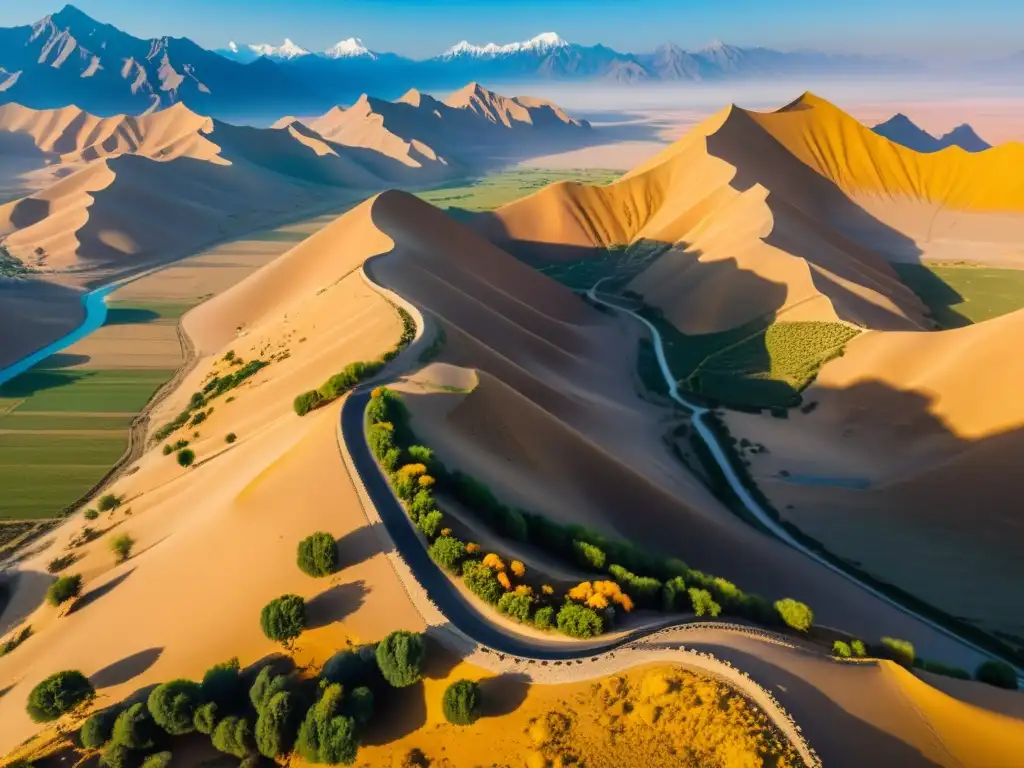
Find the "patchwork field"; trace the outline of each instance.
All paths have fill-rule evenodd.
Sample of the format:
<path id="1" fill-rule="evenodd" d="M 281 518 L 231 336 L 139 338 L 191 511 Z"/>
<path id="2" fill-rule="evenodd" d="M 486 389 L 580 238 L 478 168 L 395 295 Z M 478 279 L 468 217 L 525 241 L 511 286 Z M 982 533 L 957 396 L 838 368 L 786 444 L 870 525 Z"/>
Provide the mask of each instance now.
<path id="1" fill-rule="evenodd" d="M 952 265 L 892 263 L 900 279 L 923 300 L 941 329 L 957 328 L 1001 316 L 1024 308 L 1024 270 Z"/>
<path id="2" fill-rule="evenodd" d="M 622 175 L 620 171 L 588 168 L 584 169 L 516 169 L 496 172 L 474 181 L 456 183 L 452 185 L 420 193 L 416 196 L 443 209 L 459 209 L 467 211 L 483 211 L 490 210 L 530 194 L 556 182 L 569 181 L 591 184 L 607 184 Z"/>

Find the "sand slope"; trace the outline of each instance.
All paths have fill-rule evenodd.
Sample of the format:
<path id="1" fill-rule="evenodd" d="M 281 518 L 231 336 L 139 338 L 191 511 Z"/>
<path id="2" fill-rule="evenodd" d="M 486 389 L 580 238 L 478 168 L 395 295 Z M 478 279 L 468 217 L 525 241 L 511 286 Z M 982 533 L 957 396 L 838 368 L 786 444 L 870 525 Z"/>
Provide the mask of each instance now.
<path id="1" fill-rule="evenodd" d="M 872 237 L 890 236 L 890 228 L 870 215 L 827 179 L 809 169 L 756 122 L 751 113 L 732 106 L 705 121 L 665 151 L 616 182 L 603 188 L 569 184 L 555 185 L 481 219 L 480 228 L 496 243 L 512 242 L 538 259 L 587 258 L 595 248 L 626 246 L 658 256 L 628 286 L 662 309 L 680 331 L 702 333 L 724 330 L 762 316 L 773 315 L 787 319 L 842 320 L 874 328 L 907 329 L 924 325 L 923 307 L 878 254 L 832 224 L 836 220 L 850 221 Z"/>

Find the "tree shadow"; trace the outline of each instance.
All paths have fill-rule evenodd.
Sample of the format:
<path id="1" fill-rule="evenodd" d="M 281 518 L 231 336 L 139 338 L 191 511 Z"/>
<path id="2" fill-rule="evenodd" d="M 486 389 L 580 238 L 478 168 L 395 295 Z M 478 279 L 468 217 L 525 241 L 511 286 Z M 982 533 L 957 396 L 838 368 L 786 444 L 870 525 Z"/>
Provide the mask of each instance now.
<path id="1" fill-rule="evenodd" d="M 146 324 L 160 319 L 159 313 L 149 309 L 125 307 L 113 307 L 107 309 L 107 314 L 104 326 L 114 326 L 134 324 Z"/>
<path id="2" fill-rule="evenodd" d="M 18 570 L 3 579 L 3 586 L 10 596 L 6 605 L 0 604 L 0 635 L 3 635 L 18 625 L 44 602 L 48 588 L 56 580 L 56 576 L 33 570 Z"/>
<path id="3" fill-rule="evenodd" d="M 382 687 L 382 703 L 375 703 L 375 710 L 382 714 L 372 720 L 363 741 L 366 745 L 377 746 L 388 744 L 415 732 L 427 723 L 427 711 L 424 682 L 420 681 L 415 684 L 404 688 Z"/>
<path id="4" fill-rule="evenodd" d="M 133 568 L 120 574 L 116 577 L 93 589 L 76 599 L 67 612 L 68 615 L 82 610 L 87 607 L 113 590 L 127 579 L 135 569 Z"/>
<path id="5" fill-rule="evenodd" d="M 387 554 L 393 551 L 393 545 L 382 546 L 381 535 L 381 523 L 375 522 L 349 532 L 336 541 L 336 545 L 339 557 L 338 570 L 342 571 L 348 568 L 366 562 L 379 553 Z M 390 537 L 386 540 L 390 542 Z"/>
<path id="6" fill-rule="evenodd" d="M 109 665 L 92 674 L 89 679 L 95 688 L 100 689 L 122 684 L 138 676 L 150 668 L 162 656 L 163 647 L 154 647 L 133 654 Z"/>
<path id="7" fill-rule="evenodd" d="M 510 714 L 518 709 L 525 700 L 529 691 L 530 685 L 529 678 L 521 673 L 506 673 L 498 676 L 481 680 L 480 684 L 482 703 L 482 713 L 484 717 L 498 717 Z"/>
<path id="8" fill-rule="evenodd" d="M 56 353 L 48 357 L 37 366 L 37 370 L 56 370 L 84 365 L 91 360 L 91 356 L 82 354 L 68 353 Z"/>
<path id="9" fill-rule="evenodd" d="M 370 592 L 364 581 L 359 581 L 335 585 L 308 601 L 306 605 L 307 628 L 313 629 L 323 627 L 346 618 L 358 610 L 364 604 L 366 597 Z"/>
<path id="10" fill-rule="evenodd" d="M 427 647 L 426 654 L 426 663 L 423 671 L 425 677 L 429 679 L 440 680 L 446 679 L 461 661 L 460 655 L 449 649 L 436 635 L 436 627 L 429 627 L 425 633 L 425 638 Z"/>

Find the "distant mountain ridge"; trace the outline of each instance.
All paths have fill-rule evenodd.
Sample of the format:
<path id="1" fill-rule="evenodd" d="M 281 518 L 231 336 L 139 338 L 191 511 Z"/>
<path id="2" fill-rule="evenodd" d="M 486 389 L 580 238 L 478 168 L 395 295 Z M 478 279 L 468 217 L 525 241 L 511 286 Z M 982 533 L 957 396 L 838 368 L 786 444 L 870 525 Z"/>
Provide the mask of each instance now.
<path id="1" fill-rule="evenodd" d="M 922 129 L 902 113 L 898 113 L 891 118 L 875 126 L 872 131 L 896 143 L 919 152 L 928 153 L 940 151 L 948 147 L 955 146 L 969 152 L 979 152 L 991 148 L 968 124 L 962 124 L 940 137 L 936 137 Z"/>
<path id="2" fill-rule="evenodd" d="M 525 83 L 555 80 L 600 80 L 622 83 L 653 81 L 693 81 L 783 75 L 832 74 L 913 69 L 907 60 L 801 52 L 785 53 L 763 48 L 742 48 L 719 42 L 691 52 L 669 43 L 648 54 L 621 53 L 603 45 L 578 45 L 548 31 L 523 42 L 479 45 L 463 41 L 422 62 L 370 49 L 357 36 L 344 39 L 322 52 L 312 52 L 287 37 L 281 45 L 230 43 L 226 48 L 212 52 L 185 38 L 136 38 L 69 5 L 31 25 L 0 29 L 0 104 L 14 102 L 42 110 L 75 104 L 94 114 L 143 113 L 180 103 L 208 115 L 258 117 L 293 113 L 310 114 L 356 99 L 364 90 L 395 97 L 412 85 L 432 89 L 455 89 L 468 81 Z"/>

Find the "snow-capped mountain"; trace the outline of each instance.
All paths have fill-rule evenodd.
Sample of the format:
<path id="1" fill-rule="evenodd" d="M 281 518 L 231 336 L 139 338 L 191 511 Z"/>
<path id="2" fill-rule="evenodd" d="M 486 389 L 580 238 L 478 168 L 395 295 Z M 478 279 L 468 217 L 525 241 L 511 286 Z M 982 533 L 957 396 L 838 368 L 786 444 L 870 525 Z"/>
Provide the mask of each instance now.
<path id="1" fill-rule="evenodd" d="M 495 58 L 520 54 L 546 54 L 558 49 L 569 48 L 570 44 L 554 32 L 546 32 L 538 35 L 526 41 L 509 43 L 502 45 L 491 43 L 481 46 L 475 45 L 463 40 L 445 51 L 436 58 L 446 60 L 463 57 L 478 58 Z"/>
<path id="2" fill-rule="evenodd" d="M 368 58 L 374 60 L 379 58 L 377 54 L 371 51 L 364 46 L 361 39 L 356 37 L 351 37 L 337 43 L 323 52 L 323 56 L 332 59 L 361 58 Z"/>
<path id="3" fill-rule="evenodd" d="M 309 55 L 309 51 L 296 44 L 289 38 L 285 38 L 283 44 L 279 46 L 268 44 L 250 44 L 240 45 L 231 40 L 225 49 L 219 49 L 215 52 L 229 59 L 243 63 L 249 63 L 261 57 L 282 61 L 286 61 Z"/>

